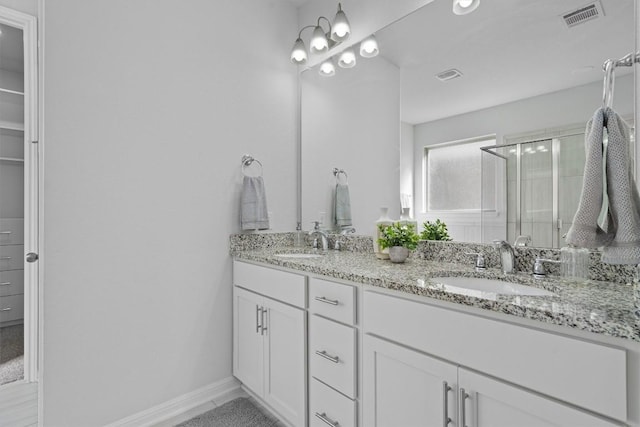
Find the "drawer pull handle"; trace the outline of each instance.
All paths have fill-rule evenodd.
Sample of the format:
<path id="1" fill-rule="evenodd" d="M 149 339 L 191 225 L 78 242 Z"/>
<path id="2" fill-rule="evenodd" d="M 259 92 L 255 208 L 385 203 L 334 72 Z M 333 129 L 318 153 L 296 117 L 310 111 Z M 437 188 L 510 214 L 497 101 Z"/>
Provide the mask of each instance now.
<path id="1" fill-rule="evenodd" d="M 339 427 L 340 425 L 337 421 L 333 421 L 329 419 L 326 415 L 326 413 L 320 413 L 316 412 L 315 415 L 318 418 L 326 424 L 333 427 Z"/>
<path id="2" fill-rule="evenodd" d="M 315 297 L 315 300 L 320 302 L 336 306 L 340 303 L 339 302 L 338 300 L 331 300 L 324 297 Z"/>
<path id="3" fill-rule="evenodd" d="M 314 353 L 334 363 L 339 363 L 339 359 L 340 360 L 338 356 L 332 356 L 326 353 L 328 352 L 324 351 L 320 351 L 318 350 Z"/>
<path id="4" fill-rule="evenodd" d="M 12 310 L 12 308 L 11 307 L 7 307 L 9 308 L 0 309 L 0 312 L 7 312 Z"/>
<path id="5" fill-rule="evenodd" d="M 12 231 L 0 231 L 0 234 L 8 235 L 12 234 Z"/>
<path id="6" fill-rule="evenodd" d="M 443 427 L 447 427 L 452 421 L 452 420 L 448 415 L 448 392 L 452 390 L 452 389 L 445 380 L 444 382 L 443 380 L 443 415 L 444 413 L 443 422 Z"/>
<path id="7" fill-rule="evenodd" d="M 7 286 L 11 285 L 11 282 L 2 282 L 1 284 L 0 282 L 0 286 Z"/>
<path id="8" fill-rule="evenodd" d="M 3 256 L 5 257 L 0 257 L 0 260 L 10 260 L 13 258 L 9 256 Z"/>

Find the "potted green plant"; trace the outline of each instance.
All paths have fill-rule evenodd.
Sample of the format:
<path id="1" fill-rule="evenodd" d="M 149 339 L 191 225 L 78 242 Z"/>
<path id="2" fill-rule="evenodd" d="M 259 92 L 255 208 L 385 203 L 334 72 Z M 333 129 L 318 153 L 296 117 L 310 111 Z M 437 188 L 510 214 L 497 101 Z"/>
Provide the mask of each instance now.
<path id="1" fill-rule="evenodd" d="M 453 240 L 449 236 L 446 224 L 438 219 L 437 218 L 435 222 L 427 221 L 423 223 L 423 230 L 420 235 L 421 240 L 432 240 L 449 241 Z"/>
<path id="2" fill-rule="evenodd" d="M 389 248 L 389 256 L 391 261 L 395 263 L 403 263 L 409 255 L 409 251 L 417 248 L 419 237 L 416 232 L 414 224 L 397 222 L 390 225 L 379 224 L 380 234 L 378 243 L 382 249 Z"/>

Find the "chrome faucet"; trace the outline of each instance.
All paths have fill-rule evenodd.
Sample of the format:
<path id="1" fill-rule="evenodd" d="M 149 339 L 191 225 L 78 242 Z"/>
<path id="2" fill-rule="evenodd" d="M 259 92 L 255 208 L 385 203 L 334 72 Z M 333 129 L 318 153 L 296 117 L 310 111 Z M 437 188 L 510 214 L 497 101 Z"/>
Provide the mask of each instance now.
<path id="1" fill-rule="evenodd" d="M 327 232 L 320 229 L 320 221 L 313 221 L 314 225 L 314 229 L 309 232 L 309 236 L 313 237 L 312 245 L 314 249 L 319 249 L 318 236 L 321 240 L 322 250 L 327 252 L 328 248 L 328 236 Z"/>
<path id="2" fill-rule="evenodd" d="M 508 274 L 515 273 L 515 254 L 512 246 L 507 242 L 503 240 L 494 240 L 493 242 L 495 246 L 499 249 L 501 260 L 501 264 L 503 273 Z"/>

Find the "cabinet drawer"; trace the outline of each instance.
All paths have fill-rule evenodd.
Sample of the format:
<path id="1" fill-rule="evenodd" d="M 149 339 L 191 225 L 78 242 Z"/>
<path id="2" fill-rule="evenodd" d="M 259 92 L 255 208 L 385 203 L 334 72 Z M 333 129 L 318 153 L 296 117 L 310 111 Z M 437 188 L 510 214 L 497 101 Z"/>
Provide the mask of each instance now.
<path id="1" fill-rule="evenodd" d="M 309 283 L 309 307 L 312 312 L 331 318 L 340 322 L 352 325 L 356 323 L 356 289 L 354 286 L 346 285 L 315 278 L 310 278 Z"/>
<path id="2" fill-rule="evenodd" d="M 338 425 L 341 427 L 356 427 L 356 403 L 352 400 L 342 395 L 336 391 L 328 387 L 317 380 L 312 379 L 310 387 L 309 416 L 309 423 L 310 427 L 325 427 L 329 424 Z"/>
<path id="3" fill-rule="evenodd" d="M 318 316 L 310 316 L 309 343 L 310 375 L 318 379 L 352 398 L 356 398 L 356 390 L 357 372 L 355 331 L 352 327 L 346 326 Z"/>
<path id="4" fill-rule="evenodd" d="M 24 270 L 12 270 L 10 271 L 0 271 L 0 296 L 15 295 L 24 293 L 24 282 L 23 284 Z"/>
<path id="5" fill-rule="evenodd" d="M 23 219 L 15 218 L 5 218 L 0 220 L 0 245 L 9 245 L 24 244 L 24 223 Z"/>
<path id="6" fill-rule="evenodd" d="M 9 246 L 0 246 L 0 271 L 24 269 L 24 249 L 23 245 L 11 245 Z"/>
<path id="7" fill-rule="evenodd" d="M 24 315 L 24 302 L 23 295 L 14 295 L 8 296 L 0 297 L 0 322 L 11 321 L 16 320 L 23 319 Z"/>
<path id="8" fill-rule="evenodd" d="M 626 368 L 626 354 L 624 350 L 473 315 L 366 290 L 364 297 L 364 315 L 363 324 L 366 331 L 453 362 L 616 419 L 627 420 Z"/>
<path id="9" fill-rule="evenodd" d="M 305 276 L 243 262 L 237 261 L 233 261 L 233 279 L 234 285 L 241 287 L 272 298 L 302 308 L 306 308 L 306 278 Z"/>

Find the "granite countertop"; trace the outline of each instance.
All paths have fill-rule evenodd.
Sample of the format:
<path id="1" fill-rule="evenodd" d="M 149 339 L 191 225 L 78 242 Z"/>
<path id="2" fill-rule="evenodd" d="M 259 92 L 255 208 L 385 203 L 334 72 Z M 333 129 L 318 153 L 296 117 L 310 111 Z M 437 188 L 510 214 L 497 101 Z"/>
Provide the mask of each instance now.
<path id="1" fill-rule="evenodd" d="M 231 251 L 234 259 L 258 262 L 318 275 L 394 290 L 488 310 L 619 338 L 640 342 L 640 305 L 638 291 L 633 284 L 627 284 L 593 281 L 579 283 L 551 278 L 547 279 L 535 279 L 529 274 L 508 275 L 509 281 L 532 286 L 552 292 L 553 296 L 498 295 L 490 293 L 470 292 L 465 295 L 446 290 L 444 286 L 430 278 L 453 276 L 480 277 L 506 280 L 505 275 L 498 269 L 489 269 L 480 273 L 474 271 L 472 263 L 467 264 L 435 262 L 411 257 L 403 264 L 394 264 L 387 260 L 378 260 L 373 253 L 340 251 L 329 251 L 318 258 L 284 258 L 276 254 L 304 251 L 290 247 L 269 247 L 271 248 Z"/>

